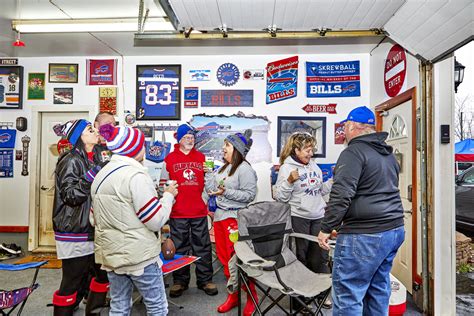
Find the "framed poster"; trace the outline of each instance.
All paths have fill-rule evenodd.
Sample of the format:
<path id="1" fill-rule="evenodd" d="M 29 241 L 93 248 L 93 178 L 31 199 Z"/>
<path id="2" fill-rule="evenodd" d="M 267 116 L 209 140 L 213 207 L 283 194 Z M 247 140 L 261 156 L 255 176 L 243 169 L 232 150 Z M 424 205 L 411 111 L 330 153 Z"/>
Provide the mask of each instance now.
<path id="1" fill-rule="evenodd" d="M 316 140 L 316 146 L 315 146 L 313 158 L 320 157 L 326 157 L 326 117 L 278 117 L 277 148 L 277 156 L 279 157 L 281 151 L 290 135 L 296 132 L 306 132 L 312 135 Z"/>
<path id="2" fill-rule="evenodd" d="M 0 109 L 22 109 L 23 85 L 23 66 L 0 66 Z"/>
<path id="3" fill-rule="evenodd" d="M 49 63 L 49 83 L 78 83 L 78 64 L 63 64 Z"/>
<path id="4" fill-rule="evenodd" d="M 99 112 L 108 112 L 114 115 L 116 115 L 117 111 L 117 88 L 115 87 L 99 87 Z"/>
<path id="5" fill-rule="evenodd" d="M 28 100 L 44 100 L 45 98 L 45 73 L 29 73 L 28 76 L 28 97 L 27 95 Z"/>
<path id="6" fill-rule="evenodd" d="M 54 88 L 53 91 L 53 104 L 73 104 L 73 88 Z"/>
<path id="7" fill-rule="evenodd" d="M 137 120 L 180 120 L 181 88 L 181 65 L 137 65 L 136 100 L 136 112 Z"/>

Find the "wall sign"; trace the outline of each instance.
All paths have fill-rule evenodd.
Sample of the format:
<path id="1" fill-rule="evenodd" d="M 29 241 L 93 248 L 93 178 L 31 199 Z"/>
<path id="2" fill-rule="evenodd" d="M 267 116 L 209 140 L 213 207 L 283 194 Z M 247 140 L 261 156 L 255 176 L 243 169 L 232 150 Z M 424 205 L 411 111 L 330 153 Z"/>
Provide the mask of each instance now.
<path id="1" fill-rule="evenodd" d="M 322 172 L 323 180 L 323 182 L 325 182 L 331 178 L 333 177 L 334 170 L 336 165 L 335 163 L 327 164 L 322 164 L 318 163 L 317 165 L 318 165 Z"/>
<path id="2" fill-rule="evenodd" d="M 14 129 L 6 129 L 0 128 L 0 148 L 14 148 L 15 146 L 16 136 L 16 132 L 18 132 Z"/>
<path id="3" fill-rule="evenodd" d="M 288 58 L 273 62 L 267 64 L 266 70 L 267 76 L 266 103 L 268 104 L 291 98 L 296 97 L 297 93 L 298 64 L 298 56 Z"/>
<path id="4" fill-rule="evenodd" d="M 253 107 L 253 90 L 201 90 L 201 107 Z"/>
<path id="5" fill-rule="evenodd" d="M 360 61 L 325 62 L 306 62 L 307 97 L 310 98 L 333 97 L 356 97 L 361 95 L 360 88 Z"/>
<path id="6" fill-rule="evenodd" d="M 244 70 L 243 73 L 243 79 L 246 80 L 262 80 L 265 78 L 263 69 L 253 69 L 249 70 Z"/>
<path id="7" fill-rule="evenodd" d="M 49 82 L 62 83 L 78 83 L 78 64 L 49 64 Z"/>
<path id="8" fill-rule="evenodd" d="M 313 104 L 308 104 L 306 105 L 302 108 L 305 112 L 310 113 L 320 113 L 337 114 L 336 109 L 337 104 L 333 103 L 330 103 L 326 105 L 322 104 L 321 105 Z"/>
<path id="9" fill-rule="evenodd" d="M 185 87 L 184 90 L 184 107 L 191 108 L 196 108 L 198 107 L 199 99 L 199 88 L 197 87 Z"/>
<path id="10" fill-rule="evenodd" d="M 53 104 L 73 104 L 73 88 L 54 88 L 53 91 Z"/>
<path id="11" fill-rule="evenodd" d="M 114 115 L 117 113 L 117 88 L 115 87 L 100 87 L 99 90 L 99 112 L 108 112 Z"/>
<path id="12" fill-rule="evenodd" d="M 387 95 L 391 97 L 395 97 L 401 90 L 405 81 L 406 73 L 406 55 L 404 49 L 400 45 L 396 44 L 390 50 L 388 54 L 385 62 L 384 75 L 384 84 Z"/>
<path id="13" fill-rule="evenodd" d="M 217 79 L 220 84 L 224 86 L 231 86 L 235 84 L 236 84 L 239 79 L 240 75 L 240 72 L 237 66 L 231 63 L 223 63 L 218 69 L 216 75 L 217 75 Z"/>
<path id="14" fill-rule="evenodd" d="M 189 70 L 190 77 L 190 81 L 210 81 L 210 75 L 211 71 L 209 70 Z"/>
<path id="15" fill-rule="evenodd" d="M 117 69 L 117 60 L 115 59 L 101 60 L 87 59 L 87 64 L 86 71 L 87 69 L 86 84 L 89 85 L 116 85 Z"/>
<path id="16" fill-rule="evenodd" d="M 9 149 L 3 150 L 4 149 L 0 150 L 0 178 L 12 178 L 13 176 L 13 149 Z"/>
<path id="17" fill-rule="evenodd" d="M 23 159 L 22 164 L 22 170 L 21 174 L 22 176 L 26 176 L 29 174 L 28 169 L 28 159 L 29 157 L 28 152 L 30 141 L 30 137 L 25 135 L 21 138 L 22 144 Z"/>
<path id="18" fill-rule="evenodd" d="M 29 73 L 28 76 L 28 93 L 27 95 L 29 100 L 44 100 L 45 98 L 45 73 Z"/>
<path id="19" fill-rule="evenodd" d="M 181 88 L 181 65 L 137 65 L 136 102 L 136 114 L 137 120 L 180 120 Z"/>
<path id="20" fill-rule="evenodd" d="M 0 65 L 17 65 L 18 63 L 18 59 L 16 58 L 0 58 Z"/>

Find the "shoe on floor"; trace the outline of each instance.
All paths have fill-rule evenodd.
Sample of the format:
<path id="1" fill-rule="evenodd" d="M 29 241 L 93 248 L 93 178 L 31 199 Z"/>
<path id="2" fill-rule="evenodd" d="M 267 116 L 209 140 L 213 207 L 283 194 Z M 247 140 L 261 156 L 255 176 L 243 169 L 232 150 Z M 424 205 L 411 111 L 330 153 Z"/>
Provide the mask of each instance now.
<path id="1" fill-rule="evenodd" d="M 170 288 L 169 296 L 173 298 L 174 298 L 178 297 L 182 295 L 184 291 L 188 289 L 188 285 L 185 285 L 177 283 Z"/>
<path id="2" fill-rule="evenodd" d="M 208 282 L 208 283 L 202 285 L 198 285 L 198 288 L 204 291 L 207 295 L 214 296 L 218 294 L 218 290 L 216 285 L 212 282 Z"/>
<path id="3" fill-rule="evenodd" d="M 7 244 L 4 243 L 0 244 L 0 249 L 1 249 L 11 254 L 16 255 L 20 255 L 22 251 L 20 247 L 13 243 L 11 244 Z"/>

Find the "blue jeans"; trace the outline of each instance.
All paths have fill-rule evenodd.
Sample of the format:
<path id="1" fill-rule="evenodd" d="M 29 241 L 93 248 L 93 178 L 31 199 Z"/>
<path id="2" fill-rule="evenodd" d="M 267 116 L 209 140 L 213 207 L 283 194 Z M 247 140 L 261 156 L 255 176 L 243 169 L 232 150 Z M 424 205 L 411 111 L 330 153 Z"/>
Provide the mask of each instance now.
<path id="1" fill-rule="evenodd" d="M 137 288 L 142 297 L 147 310 L 148 315 L 159 316 L 165 316 L 168 312 L 168 306 L 163 279 L 162 271 L 156 262 L 145 267 L 144 272 L 141 276 L 137 276 L 121 274 L 117 274 L 113 272 L 108 272 L 108 276 L 110 283 L 110 292 L 111 300 L 110 307 L 111 307 L 109 315 L 114 316 L 114 315 L 127 316 L 131 314 L 131 304 L 133 285 Z"/>
<path id="2" fill-rule="evenodd" d="M 391 230 L 373 234 L 338 234 L 333 263 L 333 290 L 332 294 L 333 304 L 333 315 L 346 315 L 350 316 L 361 315 L 388 315 L 389 299 L 391 294 L 390 273 L 393 261 L 398 249 L 404 241 L 404 226 Z"/>

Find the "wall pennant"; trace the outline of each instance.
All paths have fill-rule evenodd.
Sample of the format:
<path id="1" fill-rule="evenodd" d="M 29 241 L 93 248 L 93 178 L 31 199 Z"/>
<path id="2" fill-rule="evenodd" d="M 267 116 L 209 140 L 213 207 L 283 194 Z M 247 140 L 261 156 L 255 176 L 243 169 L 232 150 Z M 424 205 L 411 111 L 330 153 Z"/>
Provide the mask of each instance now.
<path id="1" fill-rule="evenodd" d="M 117 59 L 97 60 L 91 59 L 87 59 L 87 63 L 86 72 L 87 70 L 86 83 L 88 85 L 117 85 Z"/>
<path id="2" fill-rule="evenodd" d="M 298 56 L 288 58 L 273 62 L 267 64 L 266 70 L 267 76 L 266 103 L 268 104 L 291 98 L 296 97 L 297 95 L 298 62 Z"/>
<path id="3" fill-rule="evenodd" d="M 337 114 L 336 109 L 337 104 L 333 103 L 330 103 L 326 105 L 322 104 L 321 105 L 313 104 L 308 104 L 301 108 L 306 112 L 309 113 L 320 113 Z"/>

